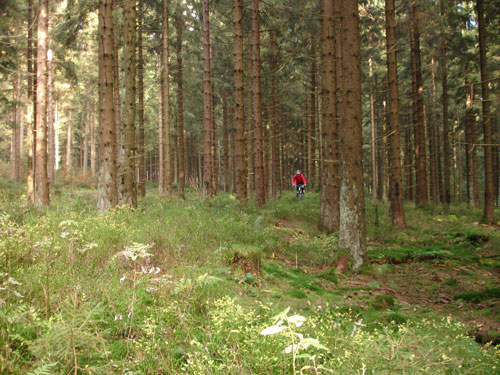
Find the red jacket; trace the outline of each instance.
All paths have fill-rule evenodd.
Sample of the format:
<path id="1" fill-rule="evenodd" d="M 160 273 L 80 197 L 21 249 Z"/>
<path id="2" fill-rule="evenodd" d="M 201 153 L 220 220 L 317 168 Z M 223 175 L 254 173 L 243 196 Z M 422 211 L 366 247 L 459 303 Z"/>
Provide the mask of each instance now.
<path id="1" fill-rule="evenodd" d="M 293 185 L 302 184 L 306 185 L 306 180 L 303 174 L 302 173 L 300 174 L 294 174 L 293 178 L 292 179 L 292 183 Z"/>

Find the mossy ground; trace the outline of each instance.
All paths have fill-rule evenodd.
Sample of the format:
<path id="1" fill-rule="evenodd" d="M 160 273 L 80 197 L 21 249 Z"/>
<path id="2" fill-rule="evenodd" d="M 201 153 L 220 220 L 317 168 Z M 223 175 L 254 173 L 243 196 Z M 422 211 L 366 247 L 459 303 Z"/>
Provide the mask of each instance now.
<path id="1" fill-rule="evenodd" d="M 273 324 L 271 317 L 289 305 L 292 313 L 305 316 L 307 320 L 297 331 L 317 340 L 329 350 L 305 350 L 316 357 L 299 357 L 296 364 L 307 373 L 317 373 L 436 374 L 498 374 L 500 358 L 496 349 L 478 344 L 466 334 L 472 328 L 499 331 L 500 309 L 497 291 L 500 285 L 500 234 L 494 228 L 478 224 L 481 213 L 464 206 L 452 206 L 448 213 L 432 207 L 421 210 L 406 206 L 408 229 L 396 232 L 389 224 L 386 205 L 368 203 L 368 262 L 359 275 L 335 270 L 338 253 L 336 233 L 328 235 L 318 229 L 319 195 L 310 192 L 298 203 L 291 191 L 259 210 L 250 201 L 240 205 L 232 195 L 222 193 L 209 200 L 188 191 L 185 199 L 163 199 L 151 185 L 147 197 L 141 200 L 136 211 L 121 206 L 105 214 L 96 213 L 94 190 L 58 188 L 50 207 L 39 211 L 24 203 L 22 186 L 1 182 L 0 193 L 0 373 L 64 374 L 68 373 L 91 374 L 125 373 L 130 374 L 274 374 L 293 373 L 292 356 L 282 351 L 289 343 L 291 335 L 260 336 L 259 331 Z"/>

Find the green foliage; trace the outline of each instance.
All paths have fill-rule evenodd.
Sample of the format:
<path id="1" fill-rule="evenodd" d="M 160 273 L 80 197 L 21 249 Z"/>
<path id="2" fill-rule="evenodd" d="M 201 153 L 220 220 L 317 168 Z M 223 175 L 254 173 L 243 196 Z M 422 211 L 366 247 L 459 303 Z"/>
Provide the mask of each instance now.
<path id="1" fill-rule="evenodd" d="M 266 337 L 259 334 L 274 321 L 270 318 L 290 305 L 286 317 L 301 316 L 306 320 L 292 332 L 317 341 L 304 341 L 295 352 L 296 370 L 355 374 L 364 371 L 420 374 L 432 367 L 434 373 L 460 373 L 495 374 L 490 370 L 500 362 L 496 350 L 482 350 L 463 333 L 467 330 L 455 322 L 432 317 L 425 319 L 411 312 L 402 312 L 398 301 L 390 296 L 368 296 L 347 306 L 345 297 L 362 290 L 373 294 L 383 283 L 382 279 L 357 289 L 341 286 L 345 276 L 336 274 L 333 268 L 311 268 L 309 264 L 320 264 L 336 254 L 336 235 L 325 236 L 307 219 L 286 221 L 282 227 L 277 226 L 274 214 L 275 207 L 290 214 L 297 203 L 293 197 L 270 203 L 262 210 L 256 210 L 253 204 L 239 205 L 230 195 L 220 194 L 217 198 L 200 201 L 193 192 L 188 192 L 185 200 L 173 198 L 168 202 L 154 193 L 141 200 L 139 210 L 118 207 L 104 214 L 96 212 L 93 191 L 84 190 L 68 191 L 63 186 L 47 210 L 35 210 L 18 198 L 13 205 L 9 199 L 0 200 L 0 336 L 5 344 L 0 354 L 0 372 L 19 374 L 30 373 L 70 374 L 76 363 L 81 373 L 107 374 L 117 372 L 206 374 L 293 373 L 293 345 L 289 354 L 283 350 L 291 346 L 291 335 L 286 332 Z M 463 236 L 438 236 L 441 248 L 457 254 L 449 244 L 461 245 L 465 254 L 476 253 L 475 246 Z M 262 274 L 244 272 L 240 266 L 232 268 L 236 253 L 246 260 L 259 259 Z M 22 189 L 10 184 L 0 186 L 0 197 L 22 197 Z M 382 263 L 366 270 L 381 277 L 389 277 L 395 266 Z M 430 243 L 437 229 L 419 235 Z M 400 246 L 394 234 L 393 240 L 383 246 Z M 318 198 L 310 192 L 301 203 Z M 491 234 L 486 246 L 496 243 L 496 236 Z M 383 273 L 373 272 L 377 267 L 386 267 Z M 412 244 L 415 254 L 419 249 L 415 239 Z M 453 233 L 459 233 L 459 227 L 454 223 Z"/>
<path id="2" fill-rule="evenodd" d="M 455 300 L 461 300 L 476 303 L 483 302 L 481 301 L 492 299 L 500 299 L 500 288 L 492 288 L 479 291 L 471 291 L 458 294 L 454 296 Z"/>

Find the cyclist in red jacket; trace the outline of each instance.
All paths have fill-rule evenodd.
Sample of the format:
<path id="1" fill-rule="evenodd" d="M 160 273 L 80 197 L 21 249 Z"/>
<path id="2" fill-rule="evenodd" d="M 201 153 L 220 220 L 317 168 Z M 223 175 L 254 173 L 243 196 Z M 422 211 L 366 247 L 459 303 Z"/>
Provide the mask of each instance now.
<path id="1" fill-rule="evenodd" d="M 304 176 L 301 172 L 300 170 L 297 170 L 292 179 L 292 184 L 297 190 L 302 189 L 306 186 L 306 180 Z"/>

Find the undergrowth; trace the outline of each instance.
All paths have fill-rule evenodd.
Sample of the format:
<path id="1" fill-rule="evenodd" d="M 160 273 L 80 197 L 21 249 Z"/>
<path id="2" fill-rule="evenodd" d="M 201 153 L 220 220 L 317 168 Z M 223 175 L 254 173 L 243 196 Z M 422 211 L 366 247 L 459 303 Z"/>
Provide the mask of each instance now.
<path id="1" fill-rule="evenodd" d="M 317 228 L 319 196 L 310 192 L 298 203 L 291 192 L 258 211 L 251 201 L 240 205 L 232 195 L 222 193 L 212 199 L 202 199 L 190 191 L 184 199 L 164 199 L 151 189 L 136 211 L 121 206 L 100 215 L 95 209 L 95 192 L 91 190 L 70 191 L 61 188 L 48 209 L 37 210 L 26 204 L 22 187 L 2 181 L 0 191 L 0 373 L 25 374 L 110 374 L 281 374 L 304 368 L 304 373 L 381 374 L 387 373 L 410 374 L 498 374 L 499 353 L 491 347 L 478 345 L 465 334 L 466 328 L 452 319 L 399 311 L 400 304 L 391 297 L 381 297 L 358 309 L 346 307 L 342 289 L 337 288 L 339 275 L 330 269 L 336 256 L 336 234 L 327 236 Z M 378 245 L 369 252 L 374 260 L 385 256 L 396 246 L 402 257 L 429 251 L 461 260 L 475 255 L 478 244 L 468 234 L 488 236 L 487 246 L 498 244 L 498 238 L 479 227 L 461 235 L 468 217 L 460 207 L 448 214 L 424 218 L 426 225 L 417 224 L 427 213 L 409 210 L 409 230 L 395 234 L 384 219 L 386 207 L 379 207 L 377 226 L 373 220 L 373 206 L 368 206 L 369 235 Z M 271 317 L 289 305 L 291 313 L 299 313 L 306 318 L 296 332 L 318 341 L 326 350 L 314 345 L 293 360 L 284 350 L 290 343 L 290 335 L 263 336 L 259 333 L 272 324 Z M 417 246 L 416 236 L 427 245 L 423 249 Z M 318 273 L 306 267 L 318 267 Z"/>

